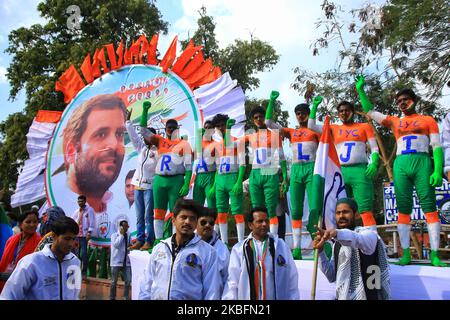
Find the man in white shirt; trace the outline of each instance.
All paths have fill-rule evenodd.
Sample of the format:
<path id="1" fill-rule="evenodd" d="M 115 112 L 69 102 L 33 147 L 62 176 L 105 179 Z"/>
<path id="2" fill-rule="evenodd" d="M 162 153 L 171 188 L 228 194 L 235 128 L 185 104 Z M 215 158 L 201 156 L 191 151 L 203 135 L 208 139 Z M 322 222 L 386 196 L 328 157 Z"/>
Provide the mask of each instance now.
<path id="1" fill-rule="evenodd" d="M 95 227 L 95 217 L 94 210 L 86 202 L 86 198 L 84 195 L 80 195 L 78 198 L 79 209 L 76 210 L 72 216 L 72 219 L 76 221 L 79 227 L 78 240 L 78 250 L 77 255 L 82 261 L 82 275 L 86 276 L 87 272 L 88 260 L 88 256 L 87 251 L 88 243 L 91 238 L 92 233 Z"/>
<path id="2" fill-rule="evenodd" d="M 124 300 L 129 300 L 129 295 L 131 280 L 131 266 L 129 257 L 129 253 L 131 241 L 131 236 L 128 232 L 129 226 L 127 220 L 121 220 L 119 224 L 119 231 L 111 235 L 111 258 L 110 263 L 111 269 L 112 281 L 110 291 L 110 300 L 115 300 L 116 296 L 116 287 L 119 274 L 121 271 L 123 276 L 125 284 L 124 291 Z"/>
<path id="3" fill-rule="evenodd" d="M 336 282 L 336 299 L 341 300 L 388 300 L 390 296 L 390 284 L 389 269 L 384 244 L 376 232 L 367 227 L 356 227 L 355 220 L 359 218 L 358 207 L 355 201 L 350 198 L 342 198 L 337 201 L 335 213 L 336 217 L 337 229 L 324 230 L 316 226 L 317 230 L 313 248 L 319 250 L 319 265 L 321 270 L 330 282 Z M 324 242 L 335 239 L 331 260 L 329 260 L 323 250 Z"/>
<path id="4" fill-rule="evenodd" d="M 283 240 L 276 235 L 269 233 L 269 216 L 266 208 L 262 207 L 255 207 L 251 211 L 247 218 L 248 224 L 251 232 L 248 237 L 234 246 L 231 253 L 227 282 L 222 297 L 225 300 L 299 300 L 298 279 L 298 273 L 290 249 Z"/>

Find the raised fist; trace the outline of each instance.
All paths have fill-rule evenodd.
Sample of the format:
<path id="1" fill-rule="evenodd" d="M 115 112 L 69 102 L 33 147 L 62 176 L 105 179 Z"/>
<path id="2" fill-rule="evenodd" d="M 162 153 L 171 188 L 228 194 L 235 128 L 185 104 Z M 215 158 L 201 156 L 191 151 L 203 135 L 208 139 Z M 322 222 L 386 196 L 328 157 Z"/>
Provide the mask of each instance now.
<path id="1" fill-rule="evenodd" d="M 314 106 L 318 106 L 323 100 L 323 97 L 321 96 L 317 96 L 313 98 L 313 104 Z"/>
<path id="2" fill-rule="evenodd" d="M 355 80 L 356 82 L 355 84 L 356 88 L 358 91 L 363 89 L 364 88 L 365 80 L 364 76 L 362 75 L 358 75 Z"/>
<path id="3" fill-rule="evenodd" d="M 236 121 L 235 119 L 228 119 L 226 123 L 226 128 L 229 129 L 230 129 L 235 125 Z"/>
<path id="4" fill-rule="evenodd" d="M 276 91 L 273 90 L 270 95 L 270 100 L 274 100 L 278 98 L 279 97 L 279 93 L 280 92 Z"/>
<path id="5" fill-rule="evenodd" d="M 151 107 L 151 103 L 149 101 L 145 101 L 143 104 L 143 109 L 148 111 Z"/>

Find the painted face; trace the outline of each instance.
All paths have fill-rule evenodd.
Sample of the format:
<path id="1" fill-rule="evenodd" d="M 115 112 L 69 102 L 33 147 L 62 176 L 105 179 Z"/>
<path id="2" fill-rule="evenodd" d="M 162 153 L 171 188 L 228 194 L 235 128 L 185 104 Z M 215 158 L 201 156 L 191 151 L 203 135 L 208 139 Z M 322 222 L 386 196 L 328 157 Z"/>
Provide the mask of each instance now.
<path id="1" fill-rule="evenodd" d="M 178 128 L 178 126 L 174 123 L 168 123 L 170 124 L 166 124 L 165 130 L 167 137 L 169 137 L 173 135 L 174 133 Z"/>
<path id="2" fill-rule="evenodd" d="M 203 240 L 207 240 L 211 238 L 212 236 L 213 231 L 215 222 L 213 218 L 208 216 L 204 217 L 200 217 L 198 220 L 197 229 L 197 233 Z"/>
<path id="3" fill-rule="evenodd" d="M 125 183 L 125 194 L 128 201 L 131 205 L 134 201 L 134 190 L 135 190 L 134 186 L 131 182 L 132 179 L 130 178 L 131 179 L 127 179 Z"/>
<path id="4" fill-rule="evenodd" d="M 222 136 L 224 136 L 226 129 L 226 122 L 221 122 L 217 124 L 216 125 L 216 129 L 220 131 L 222 134 Z"/>
<path id="5" fill-rule="evenodd" d="M 338 229 L 348 229 L 353 230 L 355 227 L 355 215 L 352 209 L 349 205 L 345 203 L 340 203 L 336 208 L 335 214 L 337 223 Z"/>
<path id="6" fill-rule="evenodd" d="M 74 247 L 76 242 L 77 236 L 77 235 L 71 232 L 67 232 L 65 233 L 54 237 L 54 241 L 52 247 L 57 253 L 60 253 L 64 255 L 64 256 L 70 253 Z"/>
<path id="7" fill-rule="evenodd" d="M 78 187 L 82 194 L 95 195 L 103 195 L 116 180 L 120 172 L 124 156 L 124 135 L 125 129 L 124 125 L 125 119 L 122 111 L 119 108 L 111 110 L 94 110 L 88 117 L 86 129 L 81 138 L 80 143 L 80 147 L 76 154 L 75 160 L 75 174 Z"/>
<path id="8" fill-rule="evenodd" d="M 254 114 L 252 119 L 254 124 L 259 128 L 264 128 L 265 126 L 265 122 L 264 124 L 265 119 L 265 115 L 261 113 L 258 113 Z"/>
<path id="9" fill-rule="evenodd" d="M 197 224 L 197 216 L 191 211 L 182 209 L 174 219 L 173 221 L 176 228 L 176 232 L 185 236 L 191 236 L 196 228 Z"/>
<path id="10" fill-rule="evenodd" d="M 396 103 L 399 108 L 400 108 L 402 112 L 407 112 L 411 110 L 413 108 L 414 104 L 414 100 L 409 96 L 405 94 L 402 95 L 401 95 L 396 99 Z"/>
<path id="11" fill-rule="evenodd" d="M 33 235 L 36 231 L 38 224 L 38 219 L 36 215 L 34 214 L 28 214 L 24 221 L 19 225 L 19 226 L 23 233 L 29 235 Z"/>
<path id="12" fill-rule="evenodd" d="M 309 117 L 309 113 L 308 113 L 305 111 L 297 111 L 296 113 L 296 117 L 298 121 L 299 124 L 307 123 Z"/>
<path id="13" fill-rule="evenodd" d="M 259 240 L 261 239 L 265 239 L 269 231 L 269 219 L 266 213 L 261 211 L 257 211 L 253 213 L 253 222 L 249 222 L 249 227 L 253 234 L 255 238 Z"/>
<path id="14" fill-rule="evenodd" d="M 338 114 L 339 118 L 343 123 L 347 123 L 352 121 L 353 117 L 353 112 L 350 106 L 346 105 L 341 105 L 338 110 Z"/>

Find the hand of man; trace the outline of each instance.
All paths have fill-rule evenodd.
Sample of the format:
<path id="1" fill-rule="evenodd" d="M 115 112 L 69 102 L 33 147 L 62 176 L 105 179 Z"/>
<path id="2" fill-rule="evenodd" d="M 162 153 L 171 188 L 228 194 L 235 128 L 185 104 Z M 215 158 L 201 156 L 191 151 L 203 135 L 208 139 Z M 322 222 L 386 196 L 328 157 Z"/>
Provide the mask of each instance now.
<path id="1" fill-rule="evenodd" d="M 183 185 L 179 192 L 179 196 L 181 197 L 185 197 L 189 192 L 189 185 Z"/>
<path id="2" fill-rule="evenodd" d="M 143 109 L 147 111 L 151 108 L 151 102 L 147 101 L 146 100 L 143 104 Z"/>
<path id="3" fill-rule="evenodd" d="M 430 177 L 429 184 L 434 187 L 438 187 L 442 186 L 443 178 L 442 180 L 442 175 L 436 172 L 434 172 Z"/>
<path id="4" fill-rule="evenodd" d="M 230 129 L 235 125 L 236 121 L 235 119 L 228 119 L 226 123 L 226 128 L 229 129 Z"/>
<path id="5" fill-rule="evenodd" d="M 315 228 L 318 230 L 315 234 L 316 236 L 313 242 L 313 248 L 322 251 L 325 242 L 337 236 L 337 233 L 336 229 L 330 229 L 328 230 L 322 229 L 316 225 L 315 224 Z"/>
<path id="6" fill-rule="evenodd" d="M 126 120 L 129 121 L 131 119 L 132 109 L 131 107 L 130 110 L 126 109 Z"/>
<path id="7" fill-rule="evenodd" d="M 365 170 L 365 175 L 368 177 L 373 179 L 373 178 L 377 172 L 377 167 L 375 163 L 370 163 L 367 167 L 366 172 Z"/>
<path id="8" fill-rule="evenodd" d="M 323 100 L 323 97 L 321 96 L 315 96 L 313 99 L 313 105 L 317 107 Z"/>
<path id="9" fill-rule="evenodd" d="M 232 194 L 237 195 L 243 192 L 242 182 L 238 181 L 234 184 L 234 185 L 231 191 Z"/>
<path id="10" fill-rule="evenodd" d="M 279 92 L 274 90 L 273 90 L 270 95 L 270 100 L 272 100 L 272 101 L 277 99 L 279 96 Z"/>
<path id="11" fill-rule="evenodd" d="M 207 192 L 207 197 L 213 199 L 215 198 L 215 194 L 216 190 L 215 186 L 212 186 Z"/>
<path id="12" fill-rule="evenodd" d="M 364 89 L 365 79 L 363 75 L 358 75 L 355 79 L 355 84 L 357 91 L 363 90 Z"/>
<path id="13" fill-rule="evenodd" d="M 283 180 L 281 184 L 281 190 L 284 195 L 288 190 L 289 188 L 288 182 L 285 180 Z"/>

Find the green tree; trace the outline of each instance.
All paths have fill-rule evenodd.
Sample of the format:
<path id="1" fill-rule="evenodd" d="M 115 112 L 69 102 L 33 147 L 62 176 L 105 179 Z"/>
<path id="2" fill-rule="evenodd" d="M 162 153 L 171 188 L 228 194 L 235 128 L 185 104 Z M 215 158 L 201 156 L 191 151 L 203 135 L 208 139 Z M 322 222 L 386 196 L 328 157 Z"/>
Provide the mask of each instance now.
<path id="1" fill-rule="evenodd" d="M 17 168 L 28 156 L 26 150 L 26 134 L 33 119 L 39 109 L 54 110 L 63 110 L 65 106 L 62 93 L 55 91 L 55 83 L 59 76 L 72 64 L 79 67 L 87 53 L 93 54 L 96 49 L 108 43 L 118 44 L 122 38 L 128 46 L 142 34 L 149 37 L 158 32 L 167 33 L 167 22 L 163 21 L 160 13 L 153 1 L 149 2 L 145 0 L 122 1 L 116 0 L 77 0 L 73 1 L 65 0 L 47 0 L 40 3 L 37 8 L 41 16 L 46 19 L 45 25 L 35 24 L 28 28 L 22 27 L 12 31 L 9 35 L 9 46 L 6 51 L 12 56 L 12 61 L 7 71 L 7 76 L 11 86 L 10 100 L 14 100 L 19 92 L 24 88 L 26 96 L 24 111 L 10 115 L 0 126 L 0 133 L 3 139 L 3 143 L 0 147 L 0 151 L 3 156 L 0 163 L 0 171 L 1 183 L 4 189 L 14 188 L 17 178 Z M 80 29 L 69 28 L 67 22 L 70 14 L 65 12 L 70 5 L 77 5 L 80 9 Z"/>
<path id="2" fill-rule="evenodd" d="M 198 26 L 192 38 L 194 41 L 195 45 L 202 45 L 206 57 L 211 57 L 213 61 L 216 65 L 220 66 L 222 70 L 229 72 L 231 77 L 237 81 L 244 91 L 256 89 L 259 85 L 259 80 L 255 75 L 256 73 L 271 70 L 275 64 L 279 61 L 279 56 L 271 45 L 252 36 L 250 41 L 237 39 L 232 44 L 221 50 L 215 36 L 215 25 L 213 17 L 207 15 L 206 8 L 202 7 L 199 12 L 200 16 L 197 22 Z M 191 39 L 187 39 L 181 42 L 184 48 Z"/>

